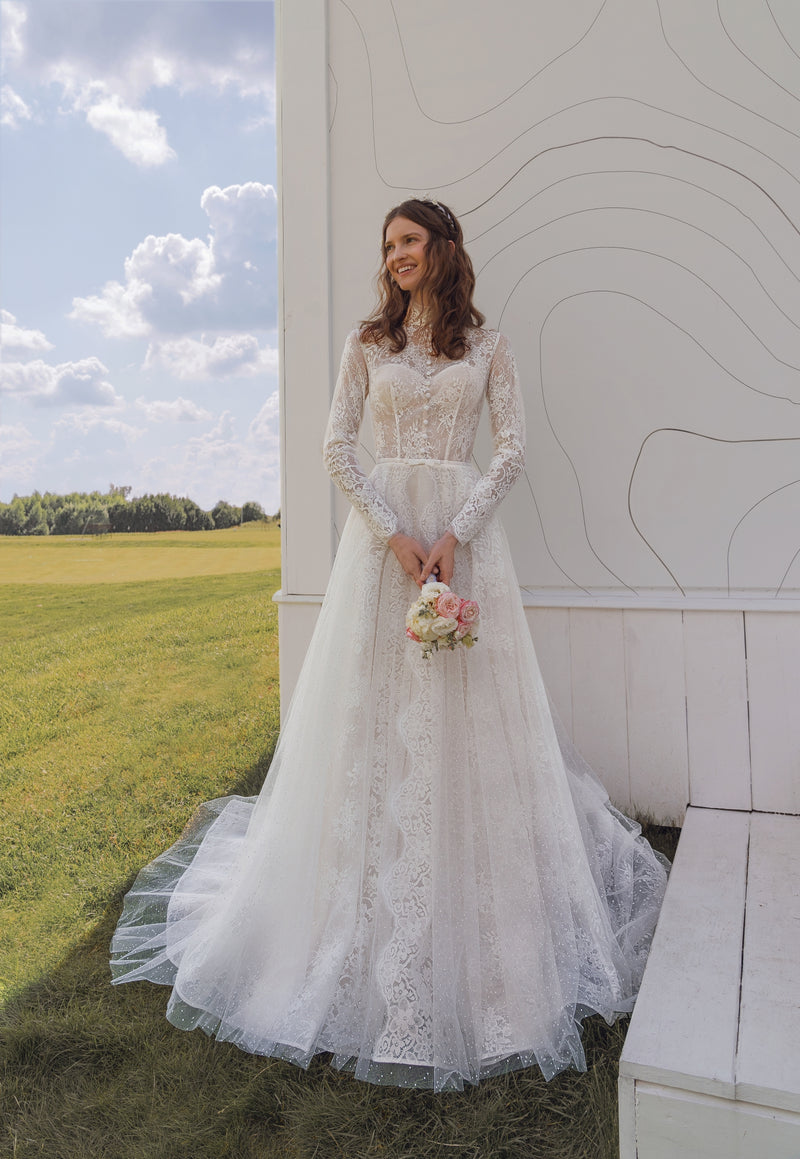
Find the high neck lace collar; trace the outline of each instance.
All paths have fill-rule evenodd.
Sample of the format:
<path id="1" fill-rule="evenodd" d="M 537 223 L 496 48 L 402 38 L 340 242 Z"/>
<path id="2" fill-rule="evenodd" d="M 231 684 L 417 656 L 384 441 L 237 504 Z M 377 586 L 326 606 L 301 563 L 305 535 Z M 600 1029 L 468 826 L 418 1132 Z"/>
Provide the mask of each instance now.
<path id="1" fill-rule="evenodd" d="M 431 322 L 428 312 L 418 303 L 411 303 L 407 311 L 404 321 L 404 327 L 409 332 L 430 328 Z"/>

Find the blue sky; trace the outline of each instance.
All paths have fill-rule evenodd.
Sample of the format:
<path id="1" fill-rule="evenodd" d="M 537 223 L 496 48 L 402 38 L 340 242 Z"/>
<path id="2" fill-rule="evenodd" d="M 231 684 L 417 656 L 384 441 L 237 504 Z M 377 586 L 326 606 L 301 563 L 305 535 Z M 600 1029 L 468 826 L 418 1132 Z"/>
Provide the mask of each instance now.
<path id="1" fill-rule="evenodd" d="M 221 497 L 236 503 L 255 498 L 271 513 L 279 507 L 276 281 L 276 236 L 273 5 L 265 0 L 2 0 L 2 53 L 0 156 L 0 305 L 3 311 L 0 374 L 0 500 L 39 491 L 106 490 L 110 483 L 132 485 L 134 493 L 166 491 L 189 496 L 208 509 Z"/>

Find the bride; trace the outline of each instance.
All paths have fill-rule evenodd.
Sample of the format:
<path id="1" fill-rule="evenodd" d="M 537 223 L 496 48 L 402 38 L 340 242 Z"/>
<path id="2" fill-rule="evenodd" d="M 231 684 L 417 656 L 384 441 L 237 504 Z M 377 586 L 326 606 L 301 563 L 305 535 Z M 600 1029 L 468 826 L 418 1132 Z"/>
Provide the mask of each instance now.
<path id="1" fill-rule="evenodd" d="M 548 1079 L 566 1066 L 585 1067 L 579 1024 L 593 1011 L 611 1021 L 633 1007 L 665 886 L 666 867 L 631 822 L 615 810 L 592 773 L 556 730 L 529 635 L 508 547 L 495 511 L 524 465 L 524 420 L 516 368 L 508 340 L 487 328 L 472 301 L 474 275 L 456 216 L 439 202 L 411 199 L 390 211 L 384 224 L 380 303 L 368 320 L 347 339 L 325 440 L 325 465 L 354 506 L 343 533 L 321 613 L 264 788 L 257 798 L 227 797 L 204 805 L 178 843 L 141 872 L 128 896 L 111 946 L 114 983 L 146 979 L 172 986 L 166 1017 L 182 1029 L 200 1028 L 249 1051 L 306 1064 L 320 1051 L 367 1081 L 446 1090 L 505 1070 L 537 1064 Z M 479 643 L 426 658 L 405 632 L 405 612 L 429 576 L 481 605 Z M 484 398 L 489 407 L 495 454 L 482 477 L 469 462 Z M 378 458 L 366 477 L 356 457 L 358 433 L 368 398 Z"/>

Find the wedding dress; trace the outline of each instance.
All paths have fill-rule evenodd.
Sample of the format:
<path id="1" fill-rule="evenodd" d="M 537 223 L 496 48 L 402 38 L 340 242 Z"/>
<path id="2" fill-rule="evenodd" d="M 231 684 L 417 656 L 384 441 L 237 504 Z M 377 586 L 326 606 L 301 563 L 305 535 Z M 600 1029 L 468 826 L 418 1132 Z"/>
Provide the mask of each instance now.
<path id="1" fill-rule="evenodd" d="M 516 369 L 508 342 L 494 331 L 473 329 L 462 360 L 433 356 L 420 318 L 407 325 L 408 344 L 401 353 L 348 337 L 324 446 L 327 468 L 352 503 L 316 628 L 264 788 L 257 798 L 228 797 L 206 804 L 177 844 L 142 871 L 128 896 L 112 945 L 114 982 L 147 979 L 172 986 L 167 1016 L 177 1027 L 202 1029 L 253 1053 L 277 1056 L 305 1065 L 320 1051 L 368 1081 L 450 1090 L 512 1068 L 537 1064 L 548 1078 L 569 1065 L 585 1067 L 579 1023 L 591 1011 L 611 1020 L 632 1008 L 663 895 L 666 864 L 610 802 L 592 772 L 557 734 L 537 665 L 506 540 L 494 511 L 523 466 L 524 422 Z M 404 635 L 405 612 L 418 594 L 386 543 L 400 529 L 429 547 L 449 527 L 459 539 L 452 590 L 481 604 L 479 643 L 423 659 L 420 647 Z M 494 457 L 482 477 L 469 462 L 483 401 L 488 401 L 494 441 Z M 378 458 L 368 478 L 356 458 L 357 437 L 368 396 Z"/>

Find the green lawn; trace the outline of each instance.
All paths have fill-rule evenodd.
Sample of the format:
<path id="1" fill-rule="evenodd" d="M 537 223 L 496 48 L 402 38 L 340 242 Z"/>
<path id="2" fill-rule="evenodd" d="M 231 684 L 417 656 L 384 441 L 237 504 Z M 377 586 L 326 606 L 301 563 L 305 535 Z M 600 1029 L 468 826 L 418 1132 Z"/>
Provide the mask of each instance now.
<path id="1" fill-rule="evenodd" d="M 409 1159 L 612 1159 L 616 1154 L 616 1067 L 626 1025 L 591 1021 L 585 1031 L 589 1073 L 567 1073 L 546 1084 L 535 1069 L 497 1078 L 460 1094 L 440 1095 L 364 1085 L 316 1060 L 308 1072 L 173 1028 L 164 1018 L 167 990 L 144 983 L 111 988 L 107 948 L 125 890 L 139 867 L 171 844 L 201 800 L 232 792 L 257 793 L 273 752 L 279 722 L 276 608 L 269 599 L 279 584 L 277 527 L 247 526 L 227 532 L 0 541 L 0 979 L 6 999 L 0 1024 L 0 1154 L 22 1159 Z"/>
<path id="2" fill-rule="evenodd" d="M 168 535 L 110 536 L 101 540 L 0 538 L 0 672 L 0 995 L 44 974 L 93 925 L 123 880 L 177 836 L 198 802 L 228 792 L 256 766 L 263 772 L 275 742 L 278 726 L 277 616 L 270 597 L 279 585 L 279 530 L 273 526 L 245 526 L 242 530 Z M 42 575 L 59 577 L 59 583 L 39 582 Z M 123 572 L 131 582 L 113 582 Z"/>
<path id="3" fill-rule="evenodd" d="M 280 569 L 280 530 L 277 524 L 255 522 L 228 529 L 199 532 L 167 532 L 151 534 L 113 534 L 90 537 L 70 536 L 0 536 L 0 584 L 52 585 L 73 584 L 87 585 L 245 573 Z"/>

